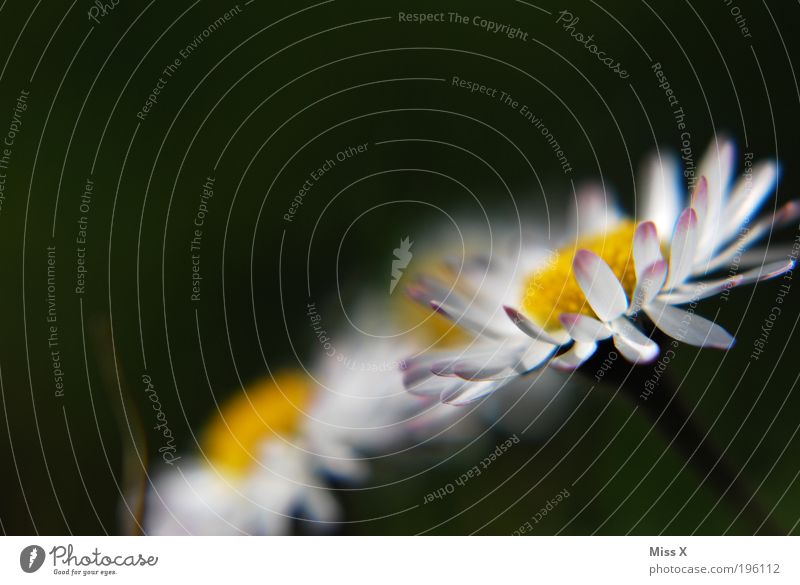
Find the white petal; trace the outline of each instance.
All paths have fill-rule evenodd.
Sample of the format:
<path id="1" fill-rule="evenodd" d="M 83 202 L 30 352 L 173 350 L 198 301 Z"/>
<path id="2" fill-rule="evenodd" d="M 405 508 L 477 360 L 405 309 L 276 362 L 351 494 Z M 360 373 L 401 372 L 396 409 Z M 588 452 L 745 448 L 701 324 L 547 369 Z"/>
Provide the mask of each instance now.
<path id="1" fill-rule="evenodd" d="M 640 278 L 642 272 L 656 262 L 662 260 L 662 256 L 660 246 L 660 242 L 656 226 L 653 222 L 647 221 L 638 225 L 635 232 L 633 247 L 634 263 L 637 279 Z"/>
<path id="2" fill-rule="evenodd" d="M 755 215 L 768 196 L 774 191 L 778 178 L 778 168 L 776 163 L 770 160 L 761 162 L 753 168 L 751 173 L 740 178 L 734 188 L 723 218 L 723 237 L 727 239 L 736 234 L 744 223 Z"/>
<path id="3" fill-rule="evenodd" d="M 528 372 L 540 366 L 554 353 L 558 346 L 547 343 L 534 341 L 528 345 L 520 358 L 514 367 L 518 373 L 523 374 Z"/>
<path id="4" fill-rule="evenodd" d="M 691 199 L 692 203 L 691 207 L 695 210 L 697 218 L 697 240 L 693 252 L 692 269 L 701 266 L 707 266 L 711 259 L 711 250 L 702 248 L 701 243 L 704 236 L 704 229 L 706 229 L 706 221 L 709 215 L 709 202 L 708 183 L 707 179 L 704 175 L 698 181 Z"/>
<path id="5" fill-rule="evenodd" d="M 647 363 L 655 359 L 659 352 L 659 347 L 654 341 L 645 335 L 636 327 L 631 322 L 624 318 L 618 318 L 611 325 L 614 332 L 614 343 L 617 348 L 627 360 L 636 363 Z"/>
<path id="6" fill-rule="evenodd" d="M 408 388 L 426 380 L 433 375 L 430 369 L 432 365 L 443 358 L 443 354 L 437 353 L 422 355 L 406 358 L 403 362 L 402 370 L 403 370 L 402 378 L 404 386 Z"/>
<path id="7" fill-rule="evenodd" d="M 661 292 L 666 280 L 667 272 L 667 263 L 663 260 L 659 260 L 648 267 L 637 281 L 628 313 L 632 315 L 639 311 Z"/>
<path id="8" fill-rule="evenodd" d="M 568 351 L 558 356 L 551 361 L 551 365 L 557 369 L 567 371 L 571 371 L 576 369 L 589 358 L 593 355 L 597 348 L 597 344 L 593 342 L 586 343 L 576 341 Z"/>
<path id="9" fill-rule="evenodd" d="M 698 169 L 698 176 L 708 176 L 711 197 L 724 197 L 728 195 L 722 192 L 721 186 L 725 186 L 729 184 L 734 171 L 735 145 L 731 139 L 725 136 L 715 137 L 701 159 Z M 714 185 L 718 182 L 722 185 Z"/>
<path id="10" fill-rule="evenodd" d="M 800 201 L 794 200 L 788 202 L 772 216 L 763 218 L 754 223 L 744 234 L 724 250 L 716 254 L 714 260 L 703 270 L 696 270 L 695 274 L 703 274 L 717 269 L 727 264 L 734 258 L 760 239 L 772 229 L 778 229 L 800 218 Z"/>
<path id="11" fill-rule="evenodd" d="M 431 350 L 405 357 L 400 363 L 399 369 L 403 372 L 403 382 L 411 382 L 426 377 L 426 372 L 430 372 L 431 366 L 439 362 L 455 359 L 459 357 L 465 357 L 472 352 L 476 354 L 481 353 L 489 353 L 488 344 L 472 345 L 467 348 L 463 348 L 452 350 Z"/>
<path id="12" fill-rule="evenodd" d="M 439 352 L 440 359 L 429 363 L 429 369 L 435 376 L 457 376 L 456 370 L 460 363 L 466 368 L 471 367 L 477 369 L 482 364 L 487 364 L 495 361 L 502 360 L 507 364 L 511 363 L 519 352 L 515 350 L 508 350 L 504 343 L 490 345 L 484 344 L 479 346 L 465 347 L 461 349 L 448 352 Z"/>
<path id="13" fill-rule="evenodd" d="M 496 381 L 485 381 L 477 382 L 461 381 L 461 386 L 442 393 L 440 397 L 441 402 L 456 406 L 461 406 L 469 404 L 481 399 L 495 391 L 507 383 L 513 378 Z"/>
<path id="14" fill-rule="evenodd" d="M 411 297 L 423 304 L 428 304 L 432 301 L 446 302 L 451 305 L 460 309 L 465 308 L 469 304 L 450 288 L 437 278 L 422 276 L 419 279 L 407 287 L 407 291 Z"/>
<path id="15" fill-rule="evenodd" d="M 721 221 L 722 210 L 726 208 L 729 188 L 734 166 L 735 147 L 732 141 L 728 139 L 723 139 L 712 143 L 701 161 L 697 175 L 708 179 L 708 206 L 707 211 L 700 226 L 700 256 L 709 259 L 717 247 L 723 225 Z"/>
<path id="16" fill-rule="evenodd" d="M 738 264 L 741 269 L 764 266 L 766 264 L 782 261 L 794 255 L 793 247 L 788 244 L 778 244 L 770 243 L 769 248 L 762 248 L 750 250 L 740 255 Z"/>
<path id="17" fill-rule="evenodd" d="M 607 263 L 601 258 L 589 250 L 580 250 L 576 253 L 573 263 L 573 269 L 576 279 L 593 310 L 602 321 L 611 321 L 624 313 L 628 307 L 627 297 L 619 281 Z"/>
<path id="18" fill-rule="evenodd" d="M 482 365 L 471 362 L 467 363 L 460 363 L 455 367 L 455 375 L 464 380 L 471 381 L 493 380 L 504 379 L 511 375 L 515 375 L 512 370 L 507 367 L 507 365 L 495 363 Z"/>
<path id="19" fill-rule="evenodd" d="M 697 182 L 691 198 L 691 207 L 696 211 L 699 226 L 702 226 L 704 221 L 707 216 L 709 203 L 708 198 L 708 182 L 706 177 L 702 176 Z"/>
<path id="20" fill-rule="evenodd" d="M 565 342 L 564 338 L 558 339 L 546 332 L 520 312 L 512 307 L 504 306 L 503 308 L 512 323 L 528 336 L 533 339 L 543 341 L 551 344 L 558 345 Z"/>
<path id="21" fill-rule="evenodd" d="M 699 283 L 690 283 L 683 286 L 670 292 L 657 297 L 658 301 L 671 305 L 680 305 L 698 301 L 719 294 L 725 290 L 736 286 L 737 276 L 731 278 L 727 278 L 721 281 L 714 281 L 713 285 L 707 282 Z"/>
<path id="22" fill-rule="evenodd" d="M 413 395 L 424 397 L 429 397 L 438 396 L 449 389 L 460 386 L 464 381 L 458 378 L 447 378 L 438 376 L 431 374 L 428 378 L 406 385 L 406 390 Z"/>
<path id="23" fill-rule="evenodd" d="M 435 373 L 441 376 L 454 375 L 463 379 L 472 381 L 483 380 L 498 380 L 528 372 L 542 364 L 555 350 L 557 346 L 552 344 L 531 340 L 526 340 L 521 344 L 509 349 L 500 346 L 492 353 L 473 354 L 468 357 L 462 357 L 446 362 L 434 364 L 431 369 Z"/>
<path id="24" fill-rule="evenodd" d="M 796 260 L 781 260 L 781 261 L 769 263 L 747 271 L 740 274 L 735 277 L 736 282 L 734 286 L 764 281 L 781 275 L 793 269 L 796 264 Z"/>
<path id="25" fill-rule="evenodd" d="M 666 304 L 659 301 L 653 301 L 645 310 L 648 315 L 659 329 L 679 341 L 695 346 L 728 349 L 734 344 L 734 338 L 720 326 L 696 314 Z"/>
<path id="26" fill-rule="evenodd" d="M 758 267 L 728 278 L 687 284 L 666 295 L 659 296 L 658 300 L 669 304 L 676 305 L 693 302 L 719 294 L 725 290 L 746 284 L 767 280 L 781 275 L 793 269 L 796 262 L 789 260 L 783 260 Z"/>
<path id="27" fill-rule="evenodd" d="M 475 303 L 471 303 L 464 297 L 455 291 L 447 289 L 444 285 L 434 279 L 428 279 L 424 282 L 420 280 L 406 286 L 405 291 L 408 296 L 419 304 L 429 307 L 457 325 L 470 330 L 478 334 L 482 334 L 492 337 L 498 336 L 498 332 L 489 324 L 492 320 L 488 313 L 479 309 Z"/>
<path id="28" fill-rule="evenodd" d="M 591 343 L 609 338 L 613 332 L 603 323 L 591 317 L 585 315 L 572 313 L 565 313 L 558 318 L 572 338 L 579 342 Z"/>
<path id="29" fill-rule="evenodd" d="M 430 366 L 429 370 L 434 376 L 447 377 L 456 376 L 455 369 L 461 358 L 457 357 L 455 358 L 451 358 L 436 362 Z"/>
<path id="30" fill-rule="evenodd" d="M 465 286 L 469 282 L 465 276 L 459 283 L 450 285 L 435 277 L 421 275 L 413 286 L 422 291 L 425 296 L 421 299 L 416 295 L 410 293 L 415 300 L 422 300 L 424 304 L 429 305 L 431 301 L 437 301 L 452 307 L 460 312 L 471 311 L 482 314 L 482 318 L 488 318 L 489 313 L 481 295 L 476 291 L 464 291 Z M 458 272 L 454 272 L 454 280 Z"/>
<path id="31" fill-rule="evenodd" d="M 497 352 L 499 353 L 485 358 L 473 359 L 466 359 L 458 360 L 453 366 L 453 373 L 460 378 L 471 381 L 502 378 L 506 377 L 510 371 L 512 366 L 517 360 L 517 354 L 508 352 Z"/>
<path id="32" fill-rule="evenodd" d="M 579 238 L 606 232 L 614 227 L 620 220 L 620 214 L 614 197 L 600 185 L 590 184 L 579 188 L 576 195 L 576 208 L 575 213 L 576 223 L 575 232 Z"/>
<path id="33" fill-rule="evenodd" d="M 691 271 L 698 241 L 696 210 L 688 208 L 682 212 L 676 225 L 670 249 L 669 270 L 667 281 L 667 287 L 672 288 L 684 282 Z"/>
<path id="34" fill-rule="evenodd" d="M 436 301 L 431 301 L 430 305 L 433 310 L 460 326 L 471 331 L 476 334 L 496 338 L 502 337 L 497 331 L 488 324 L 488 318 L 483 315 L 478 315 L 471 311 L 460 311 L 455 307 Z"/>
<path id="35" fill-rule="evenodd" d="M 676 159 L 672 156 L 654 157 L 647 164 L 645 175 L 645 201 L 642 219 L 652 221 L 661 237 L 668 237 L 673 231 L 682 205 L 681 196 L 683 189 L 680 183 L 680 170 Z"/>
<path id="36" fill-rule="evenodd" d="M 469 355 L 467 351 L 453 352 L 431 352 L 427 354 L 419 355 L 404 360 L 402 381 L 404 386 L 409 393 L 424 397 L 438 396 L 444 391 L 455 386 L 460 385 L 462 381 L 452 377 L 441 377 L 445 375 L 456 376 L 452 372 L 440 375 L 432 370 L 443 368 L 445 364 L 455 363 L 458 359 Z"/>

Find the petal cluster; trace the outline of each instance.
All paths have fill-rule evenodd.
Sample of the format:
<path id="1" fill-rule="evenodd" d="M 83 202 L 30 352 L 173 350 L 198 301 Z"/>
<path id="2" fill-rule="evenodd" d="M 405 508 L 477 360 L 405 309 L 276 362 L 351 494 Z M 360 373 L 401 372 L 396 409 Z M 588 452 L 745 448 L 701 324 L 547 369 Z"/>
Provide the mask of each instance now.
<path id="1" fill-rule="evenodd" d="M 393 354 L 395 343 L 364 342 L 343 336 L 336 350 L 349 359 L 347 363 L 323 355 L 312 373 L 290 370 L 273 375 L 268 382 L 248 386 L 241 401 L 238 395 L 222 403 L 221 420 L 213 419 L 206 429 L 216 429 L 215 434 L 230 433 L 230 440 L 215 439 L 223 444 L 212 450 L 207 443 L 199 453 L 182 459 L 180 466 L 164 468 L 153 477 L 146 498 L 144 531 L 153 535 L 235 535 L 240 534 L 289 535 L 297 518 L 305 521 L 306 530 L 318 533 L 330 532 L 341 519 L 341 509 L 330 488 L 330 481 L 356 486 L 368 477 L 370 460 L 402 448 L 412 441 L 421 442 L 449 434 L 450 423 L 458 413 L 436 402 L 416 399 L 404 391 L 397 366 L 386 362 Z M 309 401 L 301 402 L 291 387 L 307 386 Z M 255 435 L 242 427 L 255 420 L 261 432 Z M 298 420 L 290 426 L 282 423 L 288 413 Z M 270 394 L 261 399 L 255 387 Z"/>
<path id="2" fill-rule="evenodd" d="M 779 276 L 793 269 L 796 259 L 785 256 L 779 260 L 767 248 L 743 254 L 766 235 L 800 217 L 800 201 L 791 201 L 773 213 L 755 218 L 775 188 L 779 173 L 775 161 L 758 162 L 733 184 L 735 147 L 729 139 L 713 143 L 700 166 L 700 175 L 688 200 L 682 196 L 677 162 L 671 157 L 650 162 L 646 179 L 646 199 L 633 236 L 631 269 L 635 272 L 635 285 L 627 291 L 620 277 L 598 253 L 588 249 L 575 250 L 571 271 L 590 309 L 557 314 L 559 327 L 546 329 L 524 313 L 508 294 L 515 276 L 498 277 L 494 268 L 487 265 L 479 283 L 474 278 L 451 288 L 438 281 L 423 279 L 412 288 L 412 296 L 473 334 L 470 344 L 450 351 L 422 355 L 412 359 L 403 379 L 409 392 L 438 396 L 442 401 L 458 405 L 473 402 L 493 392 L 512 379 L 544 365 L 570 370 L 578 367 L 593 355 L 601 341 L 611 339 L 623 357 L 634 363 L 647 363 L 659 356 L 659 345 L 640 326 L 648 321 L 666 335 L 693 346 L 729 349 L 735 341 L 732 335 L 716 323 L 693 312 L 695 303 L 734 287 Z M 609 233 L 623 218 L 605 193 L 591 188 L 578 195 L 576 237 Z M 713 274 L 727 268 L 729 273 L 724 279 Z M 499 279 L 506 287 L 491 284 Z"/>

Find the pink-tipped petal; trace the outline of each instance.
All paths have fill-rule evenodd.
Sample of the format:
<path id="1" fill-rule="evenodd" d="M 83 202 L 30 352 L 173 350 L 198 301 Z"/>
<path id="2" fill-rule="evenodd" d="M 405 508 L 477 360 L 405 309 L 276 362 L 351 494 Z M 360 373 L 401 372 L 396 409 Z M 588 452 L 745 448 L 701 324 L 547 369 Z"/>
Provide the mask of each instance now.
<path id="1" fill-rule="evenodd" d="M 437 352 L 436 353 L 417 355 L 408 358 L 403 361 L 401 367 L 403 384 L 408 388 L 417 384 L 433 376 L 431 369 L 432 364 L 442 360 L 444 354 Z"/>
<path id="2" fill-rule="evenodd" d="M 564 340 L 560 340 L 546 332 L 520 312 L 512 307 L 504 305 L 503 308 L 506 314 L 515 326 L 528 336 L 534 340 L 542 341 L 559 346 Z"/>
<path id="3" fill-rule="evenodd" d="M 469 300 L 459 293 L 453 288 L 448 287 L 440 279 L 422 275 L 416 281 L 406 286 L 406 292 L 412 299 L 421 304 L 430 306 L 431 302 L 435 302 L 445 304 L 455 311 L 462 312 L 468 309 L 470 305 Z"/>
<path id="4" fill-rule="evenodd" d="M 603 323 L 591 317 L 585 315 L 572 313 L 566 313 L 559 317 L 560 321 L 572 338 L 579 342 L 591 343 L 609 338 L 613 332 Z"/>
<path id="5" fill-rule="evenodd" d="M 634 236 L 633 252 L 634 258 L 634 263 L 637 279 L 641 277 L 642 272 L 654 263 L 658 261 L 662 260 L 660 242 L 656 226 L 653 222 L 648 221 L 642 223 L 637 226 Z"/>
<path id="6" fill-rule="evenodd" d="M 740 284 L 747 284 L 753 282 L 758 282 L 774 278 L 792 270 L 796 265 L 796 260 L 782 260 L 782 261 L 770 263 L 742 273 L 742 280 Z"/>
<path id="7" fill-rule="evenodd" d="M 430 298 L 429 293 L 425 288 L 420 286 L 417 284 L 410 284 L 405 287 L 405 291 L 408 296 L 413 300 L 419 304 L 428 305 L 431 299 Z"/>
<path id="8" fill-rule="evenodd" d="M 645 310 L 648 315 L 660 330 L 679 341 L 699 347 L 709 347 L 721 349 L 730 349 L 736 340 L 720 326 L 694 313 L 657 301 L 653 301 Z"/>
<path id="9" fill-rule="evenodd" d="M 419 285 L 429 291 L 431 296 L 431 300 L 437 300 L 448 303 L 449 305 L 461 308 L 468 306 L 468 302 L 455 292 L 454 288 L 447 285 L 438 278 L 423 275 L 418 278 Z"/>
<path id="10" fill-rule="evenodd" d="M 590 305 L 601 321 L 610 321 L 622 315 L 628 309 L 628 303 L 626 295 L 619 280 L 605 261 L 591 251 L 585 250 L 580 250 L 576 253 L 573 263 L 573 269 L 576 279 L 580 286 Z"/>
<path id="11" fill-rule="evenodd" d="M 683 283 L 690 274 L 696 255 L 698 236 L 698 222 L 696 213 L 693 208 L 688 208 L 681 213 L 675 229 L 670 250 L 669 269 L 666 286 L 672 288 Z"/>

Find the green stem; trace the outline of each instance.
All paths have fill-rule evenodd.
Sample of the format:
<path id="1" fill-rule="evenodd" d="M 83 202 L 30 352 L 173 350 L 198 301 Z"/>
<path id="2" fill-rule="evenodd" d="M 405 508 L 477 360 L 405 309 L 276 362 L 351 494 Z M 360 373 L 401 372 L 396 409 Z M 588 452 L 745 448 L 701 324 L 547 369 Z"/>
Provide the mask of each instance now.
<path id="1" fill-rule="evenodd" d="M 753 491 L 741 476 L 737 476 L 736 469 L 713 441 L 698 425 L 690 410 L 682 401 L 677 387 L 666 373 L 662 374 L 656 387 L 648 396 L 645 392 L 645 384 L 652 376 L 652 366 L 633 366 L 621 357 L 609 365 L 607 348 L 602 345 L 593 358 L 580 368 L 592 376 L 602 368 L 604 372 L 603 380 L 620 387 L 623 394 L 646 415 L 664 439 L 671 443 L 671 447 L 681 454 L 704 482 L 714 488 L 725 502 L 740 515 L 740 519 L 752 526 L 752 534 L 786 535 L 786 531 L 781 529 L 755 499 Z"/>

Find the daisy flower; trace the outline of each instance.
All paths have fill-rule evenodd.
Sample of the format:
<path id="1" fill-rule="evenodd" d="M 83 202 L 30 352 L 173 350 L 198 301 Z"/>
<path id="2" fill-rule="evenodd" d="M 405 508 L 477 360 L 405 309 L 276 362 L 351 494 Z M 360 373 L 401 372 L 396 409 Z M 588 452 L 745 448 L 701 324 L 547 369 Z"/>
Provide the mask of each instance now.
<path id="1" fill-rule="evenodd" d="M 450 278 L 422 277 L 408 289 L 410 296 L 472 333 L 467 343 L 447 351 L 431 351 L 410 360 L 404 383 L 413 394 L 437 395 L 444 402 L 460 405 L 478 400 L 520 376 L 547 364 L 565 370 L 575 369 L 596 352 L 599 342 L 610 338 L 621 354 L 633 363 L 649 363 L 660 353 L 656 342 L 641 330 L 646 318 L 665 334 L 690 345 L 729 349 L 735 339 L 719 325 L 681 307 L 721 293 L 733 287 L 779 276 L 794 268 L 794 258 L 777 259 L 765 249 L 744 253 L 772 230 L 800 218 L 800 202 L 793 201 L 759 219 L 754 218 L 773 191 L 779 174 L 775 161 L 758 162 L 732 185 L 735 146 L 728 139 L 713 143 L 699 166 L 699 178 L 688 201 L 683 198 L 678 164 L 674 158 L 652 159 L 646 174 L 644 208 L 637 221 L 623 215 L 604 190 L 591 186 L 576 194 L 576 226 L 554 252 L 543 241 L 517 249 L 517 259 L 477 258 L 458 270 L 451 269 Z M 727 277 L 714 276 L 728 267 Z"/>
<path id="2" fill-rule="evenodd" d="M 146 534 L 159 535 L 192 534 L 196 535 L 289 534 L 294 515 L 324 522 L 335 522 L 339 516 L 337 504 L 329 492 L 318 487 L 320 466 L 309 453 L 292 442 L 303 441 L 298 432 L 302 425 L 302 414 L 312 397 L 313 383 L 301 371 L 286 371 L 256 383 L 221 405 L 218 416 L 214 417 L 204 430 L 199 454 L 165 469 L 153 479 L 146 501 L 144 527 Z"/>
<path id="3" fill-rule="evenodd" d="M 410 443 L 443 434 L 454 412 L 437 403 L 410 396 L 402 386 L 399 364 L 387 362 L 395 344 L 372 342 L 368 345 L 345 338 L 337 348 L 337 355 L 315 365 L 312 372 L 289 370 L 258 382 L 222 404 L 219 412 L 204 429 L 198 455 L 162 470 L 153 482 L 146 501 L 145 532 L 149 534 L 290 534 L 294 518 L 307 520 L 311 531 L 324 532 L 342 518 L 329 484 L 330 480 L 352 485 L 364 482 L 369 474 L 369 459 L 406 447 Z"/>
<path id="4" fill-rule="evenodd" d="M 559 424 L 576 393 L 574 385 L 568 377 L 552 369 L 539 370 L 534 376 L 493 376 L 499 379 L 480 379 L 466 370 L 474 361 L 488 355 L 506 363 L 510 372 L 523 372 L 547 358 L 566 337 L 538 344 L 505 317 L 492 319 L 488 305 L 493 298 L 502 298 L 513 287 L 504 279 L 511 271 L 505 263 L 502 270 L 485 270 L 513 253 L 505 244 L 498 253 L 492 248 L 497 246 L 485 227 L 468 219 L 441 226 L 431 226 L 426 237 L 417 237 L 417 249 L 425 252 L 415 255 L 405 275 L 406 296 L 396 295 L 390 313 L 395 329 L 413 333 L 410 349 L 401 348 L 396 355 L 403 355 L 403 383 L 412 394 L 456 404 L 467 404 L 501 384 L 505 386 L 502 399 L 481 406 L 469 424 L 480 427 L 497 425 L 511 432 L 525 431 L 527 437 L 545 437 Z M 518 259 L 520 264 L 532 268 L 547 261 L 547 249 L 541 245 L 529 249 L 524 259 Z M 444 236 L 446 226 L 458 225 L 458 246 Z M 462 377 L 440 375 L 448 365 L 454 368 L 464 366 L 459 372 Z M 460 310 L 462 318 L 456 321 L 450 318 Z M 478 366 L 493 367 L 497 364 L 482 362 Z M 455 283 L 449 288 L 445 282 Z M 480 287 L 482 295 L 475 294 Z M 504 334 L 505 339 L 495 343 Z M 476 379 L 465 380 L 466 375 Z"/>

